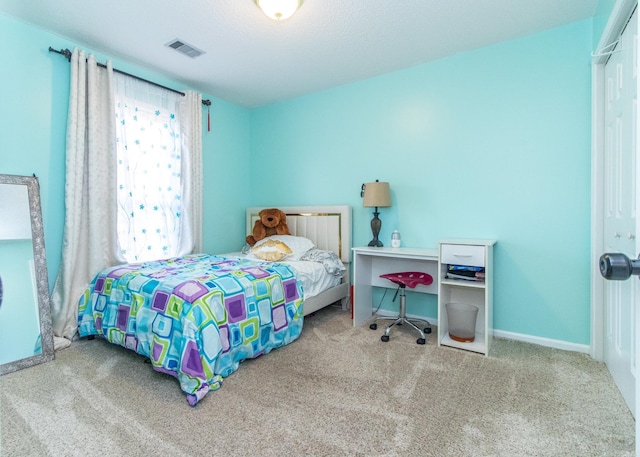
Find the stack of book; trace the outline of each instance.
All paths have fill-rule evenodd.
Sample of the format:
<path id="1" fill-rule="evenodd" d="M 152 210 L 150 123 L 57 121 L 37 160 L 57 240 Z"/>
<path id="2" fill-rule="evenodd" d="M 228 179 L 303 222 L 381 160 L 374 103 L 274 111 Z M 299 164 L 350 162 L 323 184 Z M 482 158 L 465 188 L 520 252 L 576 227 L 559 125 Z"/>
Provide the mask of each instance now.
<path id="1" fill-rule="evenodd" d="M 447 269 L 446 276 L 444 276 L 448 279 L 458 279 L 471 281 L 482 282 L 485 280 L 485 268 L 481 267 L 458 265 L 450 264 Z"/>

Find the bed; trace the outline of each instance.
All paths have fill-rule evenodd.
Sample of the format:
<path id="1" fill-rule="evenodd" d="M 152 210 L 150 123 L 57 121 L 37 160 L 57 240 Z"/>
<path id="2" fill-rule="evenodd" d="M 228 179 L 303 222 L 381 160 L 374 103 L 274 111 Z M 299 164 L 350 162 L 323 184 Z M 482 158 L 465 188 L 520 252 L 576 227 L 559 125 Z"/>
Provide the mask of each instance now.
<path id="1" fill-rule="evenodd" d="M 339 283 L 311 296 L 305 296 L 303 310 L 305 316 L 313 313 L 326 306 L 340 301 L 343 309 L 347 309 L 349 305 L 349 267 L 351 251 L 351 206 L 291 206 L 289 207 L 279 207 L 287 216 L 287 222 L 289 230 L 292 235 L 306 238 L 312 241 L 316 248 L 335 253 L 346 267 L 345 275 Z M 247 235 L 251 234 L 253 226 L 262 207 L 252 207 L 246 209 L 246 229 Z"/>
<path id="2" fill-rule="evenodd" d="M 98 336 L 149 358 L 153 369 L 176 377 L 190 405 L 194 406 L 209 392 L 220 388 L 224 379 L 236 370 L 243 360 L 259 357 L 296 340 L 302 331 L 304 317 L 330 304 L 341 302 L 343 308 L 347 309 L 349 293 L 348 270 L 351 228 L 351 209 L 347 206 L 316 206 L 312 207 L 280 207 L 286 214 L 292 238 L 311 242 L 313 247 L 296 261 L 267 262 L 239 252 L 219 255 L 195 254 L 171 259 L 110 267 L 97 274 L 78 302 L 79 337 Z M 344 265 L 345 274 L 336 281 L 326 283 L 322 290 L 313 290 L 315 273 L 307 273 L 303 264 L 313 263 L 317 254 L 340 259 Z M 261 208 L 248 208 L 245 213 L 248 234 Z"/>

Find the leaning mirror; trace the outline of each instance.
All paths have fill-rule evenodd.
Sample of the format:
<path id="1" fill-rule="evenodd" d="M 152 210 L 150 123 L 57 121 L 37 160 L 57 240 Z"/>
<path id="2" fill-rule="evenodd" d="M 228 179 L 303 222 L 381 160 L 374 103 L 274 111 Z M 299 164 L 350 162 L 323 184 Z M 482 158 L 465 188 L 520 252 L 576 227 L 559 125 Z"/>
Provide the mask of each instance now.
<path id="1" fill-rule="evenodd" d="M 44 236 L 40 200 L 39 184 L 36 177 L 7 175 L 0 173 L 0 375 L 52 360 L 54 356 L 53 334 L 51 320 L 50 299 L 44 242 Z"/>

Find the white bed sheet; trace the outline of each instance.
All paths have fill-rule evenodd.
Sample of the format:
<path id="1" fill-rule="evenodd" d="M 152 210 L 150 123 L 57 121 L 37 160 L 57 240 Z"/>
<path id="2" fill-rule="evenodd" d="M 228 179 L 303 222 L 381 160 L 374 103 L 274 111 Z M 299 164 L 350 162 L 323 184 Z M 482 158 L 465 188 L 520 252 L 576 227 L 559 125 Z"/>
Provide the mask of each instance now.
<path id="1" fill-rule="evenodd" d="M 309 261 L 302 261 L 288 262 L 284 261 L 279 263 L 288 264 L 295 272 L 297 277 L 301 280 L 303 286 L 304 298 L 307 299 L 318 295 L 322 292 L 341 284 L 342 278 L 329 274 L 321 263 Z M 234 253 L 220 254 L 224 256 L 247 257 L 246 255 L 240 252 L 232 252 Z"/>
<path id="2" fill-rule="evenodd" d="M 307 299 L 315 296 L 324 291 L 336 286 L 341 283 L 341 278 L 329 274 L 321 263 L 309 261 L 280 262 L 286 264 L 292 268 L 295 272 L 297 277 L 301 280 L 303 286 L 304 298 Z"/>

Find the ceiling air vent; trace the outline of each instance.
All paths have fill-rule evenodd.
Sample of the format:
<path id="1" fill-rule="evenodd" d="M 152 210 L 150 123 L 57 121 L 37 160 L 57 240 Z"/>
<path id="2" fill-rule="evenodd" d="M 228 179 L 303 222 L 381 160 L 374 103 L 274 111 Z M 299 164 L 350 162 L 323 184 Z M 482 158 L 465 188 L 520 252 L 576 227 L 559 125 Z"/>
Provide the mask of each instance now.
<path id="1" fill-rule="evenodd" d="M 192 58 L 195 58 L 205 53 L 204 51 L 198 49 L 193 46 L 188 44 L 183 41 L 178 39 L 175 39 L 165 45 L 183 54 Z"/>

